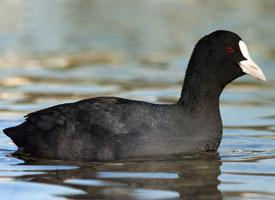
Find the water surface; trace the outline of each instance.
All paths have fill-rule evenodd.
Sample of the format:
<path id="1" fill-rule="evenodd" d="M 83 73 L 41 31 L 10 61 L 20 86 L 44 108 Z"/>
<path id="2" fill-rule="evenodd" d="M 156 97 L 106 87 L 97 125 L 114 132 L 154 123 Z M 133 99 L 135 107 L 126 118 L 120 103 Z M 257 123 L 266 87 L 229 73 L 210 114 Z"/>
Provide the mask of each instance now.
<path id="1" fill-rule="evenodd" d="M 12 1 L 1 1 L 0 24 L 0 66 L 1 70 L 0 89 L 0 129 L 23 122 L 23 116 L 29 112 L 60 103 L 73 101 L 94 96 L 118 96 L 162 103 L 168 103 L 176 101 L 179 95 L 186 65 L 194 45 L 200 37 L 216 29 L 229 29 L 240 34 L 250 47 L 252 56 L 262 68 L 267 76 L 268 82 L 262 83 L 250 77 L 242 77 L 226 88 L 221 97 L 221 108 L 224 125 L 224 133 L 221 145 L 217 153 L 191 153 L 186 155 L 101 163 L 71 162 L 17 158 L 11 155 L 17 147 L 0 131 L 0 191 L 1 199 L 121 199 L 275 199 L 275 33 L 275 3 L 271 1 L 212 1 L 146 0 L 134 1 L 118 0 L 110 1 L 100 0 L 78 1 Z"/>

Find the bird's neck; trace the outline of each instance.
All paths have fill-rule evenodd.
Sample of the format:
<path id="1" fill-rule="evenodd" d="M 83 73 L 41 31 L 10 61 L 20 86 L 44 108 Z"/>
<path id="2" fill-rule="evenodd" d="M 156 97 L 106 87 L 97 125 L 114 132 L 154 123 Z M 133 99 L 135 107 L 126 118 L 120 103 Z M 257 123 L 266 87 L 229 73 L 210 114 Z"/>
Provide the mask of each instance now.
<path id="1" fill-rule="evenodd" d="M 187 70 L 182 90 L 180 99 L 179 99 L 178 103 L 184 105 L 184 106 L 192 111 L 198 110 L 213 109 L 218 109 L 219 111 L 219 98 L 224 88 L 224 86 L 214 81 L 216 80 L 209 80 L 209 79 L 205 73 L 198 71 L 200 70 L 192 69 L 187 69 Z"/>

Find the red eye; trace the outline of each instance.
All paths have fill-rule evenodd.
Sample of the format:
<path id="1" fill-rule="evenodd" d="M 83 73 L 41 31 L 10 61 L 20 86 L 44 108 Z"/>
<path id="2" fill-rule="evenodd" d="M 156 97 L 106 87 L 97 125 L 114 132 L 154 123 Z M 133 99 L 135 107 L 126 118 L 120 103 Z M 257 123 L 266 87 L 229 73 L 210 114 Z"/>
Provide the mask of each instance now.
<path id="1" fill-rule="evenodd" d="M 227 53 L 233 53 L 234 49 L 233 48 L 229 46 L 229 47 L 226 48 Z"/>

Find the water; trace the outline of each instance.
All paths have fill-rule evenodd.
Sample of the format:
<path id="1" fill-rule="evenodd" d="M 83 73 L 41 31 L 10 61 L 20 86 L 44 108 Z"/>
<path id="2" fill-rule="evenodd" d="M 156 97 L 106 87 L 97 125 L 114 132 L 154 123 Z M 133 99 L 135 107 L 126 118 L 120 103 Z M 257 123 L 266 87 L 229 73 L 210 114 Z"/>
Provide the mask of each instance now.
<path id="1" fill-rule="evenodd" d="M 92 96 L 112 95 L 155 102 L 174 102 L 178 97 L 188 58 L 197 39 L 203 35 L 217 29 L 229 29 L 239 33 L 249 45 L 252 56 L 263 69 L 269 81 L 262 83 L 250 77 L 242 77 L 226 88 L 221 97 L 221 108 L 224 125 L 224 133 L 221 145 L 217 153 L 205 153 L 147 159 L 131 160 L 103 163 L 67 162 L 18 158 L 11 155 L 17 147 L 0 131 L 0 199 L 102 199 L 261 199 L 275 199 L 275 52 L 274 1 L 258 1 L 254 0 L 236 1 L 209 1 L 149 0 L 131 1 L 121 0 L 107 1 L 103 0 L 83 1 L 32 1 L 2 0 L 0 11 L 0 66 L 1 70 L 0 89 L 0 129 L 23 122 L 22 116 L 32 111 L 60 103 L 74 101 Z"/>

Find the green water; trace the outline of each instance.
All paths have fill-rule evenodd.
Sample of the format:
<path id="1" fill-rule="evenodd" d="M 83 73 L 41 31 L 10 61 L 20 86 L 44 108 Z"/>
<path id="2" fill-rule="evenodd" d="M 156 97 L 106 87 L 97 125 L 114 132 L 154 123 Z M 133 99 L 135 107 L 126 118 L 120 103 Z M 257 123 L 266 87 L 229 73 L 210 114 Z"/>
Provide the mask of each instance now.
<path id="1" fill-rule="evenodd" d="M 174 102 L 178 98 L 187 63 L 193 47 L 200 37 L 217 29 L 228 29 L 238 33 L 248 44 L 252 58 L 260 65 L 267 76 L 268 81 L 263 83 L 247 76 L 237 80 L 224 91 L 221 98 L 221 109 L 224 126 L 223 140 L 217 153 L 192 154 L 173 157 L 162 157 L 151 160 L 130 160 L 108 163 L 88 163 L 22 159 L 11 156 L 17 147 L 0 131 L 0 199 L 7 199 L 117 199 L 267 199 L 275 199 L 275 28 L 274 24 L 275 14 L 275 2 L 270 0 L 220 1 L 141 0 L 137 1 L 124 0 L 34 1 L 2 0 L 0 11 L 0 129 L 23 122 L 23 116 L 29 112 L 64 102 L 70 102 L 85 98 L 97 96 L 117 96 L 156 102 Z"/>

